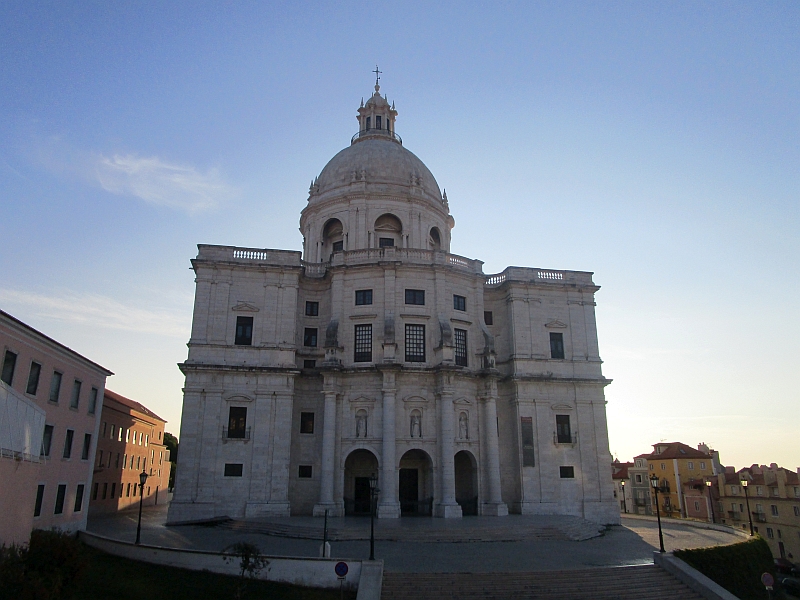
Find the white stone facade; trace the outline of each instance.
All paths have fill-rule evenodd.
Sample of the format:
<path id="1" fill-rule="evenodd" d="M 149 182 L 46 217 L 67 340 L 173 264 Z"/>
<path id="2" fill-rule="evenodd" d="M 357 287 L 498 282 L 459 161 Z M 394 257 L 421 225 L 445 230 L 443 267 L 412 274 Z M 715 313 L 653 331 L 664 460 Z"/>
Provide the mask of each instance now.
<path id="1" fill-rule="evenodd" d="M 180 366 L 186 376 L 177 481 L 168 521 L 181 522 L 219 517 L 357 513 L 369 510 L 368 477 L 379 478 L 378 516 L 391 518 L 413 513 L 447 517 L 517 513 L 572 514 L 603 523 L 619 523 L 619 512 L 613 496 L 603 387 L 610 382 L 601 373 L 594 312 L 596 286 L 590 273 L 510 267 L 498 275 L 484 275 L 481 262 L 448 253 L 454 222 L 445 196 L 424 164 L 403 146 L 394 129 L 395 113 L 377 90 L 359 110 L 359 130 L 348 147 L 335 156 L 312 183 L 300 223 L 304 238 L 303 252 L 201 245 L 193 262 L 197 286 L 188 359 Z"/>

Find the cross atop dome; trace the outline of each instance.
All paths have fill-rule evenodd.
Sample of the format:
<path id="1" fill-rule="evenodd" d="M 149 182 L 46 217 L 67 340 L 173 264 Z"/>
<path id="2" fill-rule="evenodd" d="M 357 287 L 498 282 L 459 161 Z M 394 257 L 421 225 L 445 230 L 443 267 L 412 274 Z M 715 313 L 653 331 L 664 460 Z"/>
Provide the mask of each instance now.
<path id="1" fill-rule="evenodd" d="M 373 71 L 376 75 L 376 79 L 375 90 L 379 92 L 380 85 L 379 87 L 380 74 L 383 72 L 379 71 L 377 64 L 376 67 L 375 71 Z"/>
<path id="2" fill-rule="evenodd" d="M 358 110 L 359 132 L 352 138 L 352 144 L 366 137 L 382 136 L 387 139 L 402 143 L 401 139 L 395 134 L 394 127 L 397 112 L 394 107 L 394 102 L 390 105 L 385 97 L 381 95 L 379 81 L 382 73 L 377 66 L 372 72 L 376 75 L 375 91 L 366 103 L 362 102 Z"/>

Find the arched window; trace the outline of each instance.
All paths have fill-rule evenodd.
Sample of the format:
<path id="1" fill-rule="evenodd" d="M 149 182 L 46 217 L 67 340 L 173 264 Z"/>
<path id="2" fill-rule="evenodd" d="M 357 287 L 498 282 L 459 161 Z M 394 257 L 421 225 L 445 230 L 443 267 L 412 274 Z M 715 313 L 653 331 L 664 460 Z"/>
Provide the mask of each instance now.
<path id="1" fill-rule="evenodd" d="M 401 246 L 400 242 L 402 234 L 402 225 L 400 221 L 396 216 L 387 213 L 381 216 L 376 220 L 374 228 L 376 237 L 378 241 L 378 247 L 382 248 L 396 246 Z"/>
<path id="2" fill-rule="evenodd" d="M 433 227 L 430 231 L 429 238 L 429 245 L 431 249 L 436 250 L 440 250 L 442 246 L 441 241 L 441 235 L 437 227 Z"/>
<path id="3" fill-rule="evenodd" d="M 327 222 L 323 230 L 323 242 L 326 255 L 343 250 L 343 224 L 337 219 L 333 218 Z"/>

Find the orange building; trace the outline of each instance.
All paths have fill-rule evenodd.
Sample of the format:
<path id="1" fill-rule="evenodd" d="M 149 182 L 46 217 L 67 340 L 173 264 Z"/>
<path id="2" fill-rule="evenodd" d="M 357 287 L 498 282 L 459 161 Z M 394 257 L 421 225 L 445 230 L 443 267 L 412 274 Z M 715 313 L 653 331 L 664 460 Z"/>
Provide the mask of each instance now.
<path id="1" fill-rule="evenodd" d="M 164 428 L 166 421 L 141 404 L 105 389 L 94 471 L 94 481 L 90 497 L 89 509 L 92 513 L 117 511 L 139 502 L 139 488 L 140 474 L 143 470 L 149 475 L 143 488 L 144 504 L 151 505 L 166 502 L 170 472 L 169 451 L 164 444 Z"/>

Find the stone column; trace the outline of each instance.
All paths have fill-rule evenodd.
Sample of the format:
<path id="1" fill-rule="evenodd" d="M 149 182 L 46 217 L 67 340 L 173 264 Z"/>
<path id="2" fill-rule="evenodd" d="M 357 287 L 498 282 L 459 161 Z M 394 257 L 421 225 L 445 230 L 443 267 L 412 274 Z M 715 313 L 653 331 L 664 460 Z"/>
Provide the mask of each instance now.
<path id="1" fill-rule="evenodd" d="M 436 507 L 436 516 L 447 518 L 460 518 L 462 514 L 461 508 L 455 500 L 454 446 L 453 390 L 443 390 L 438 394 L 439 418 L 439 433 L 438 437 L 440 454 L 439 458 L 440 484 L 441 493 L 440 502 Z"/>
<path id="2" fill-rule="evenodd" d="M 484 426 L 486 447 L 482 449 L 486 464 L 485 468 L 488 478 L 488 497 L 482 508 L 481 515 L 504 516 L 508 515 L 507 505 L 502 502 L 500 473 L 499 442 L 497 427 L 497 417 L 496 402 L 497 388 L 495 379 L 491 378 L 487 382 L 486 396 L 484 400 L 484 413 L 485 419 Z"/>
<path id="3" fill-rule="evenodd" d="M 289 489 L 289 469 L 293 406 L 293 390 L 278 391 L 274 397 L 274 404 L 275 425 L 272 430 L 273 434 L 272 460 L 269 499 L 261 514 L 272 516 L 290 516 Z"/>
<path id="4" fill-rule="evenodd" d="M 333 498 L 335 457 L 336 421 L 336 398 L 337 394 L 335 390 L 326 389 L 323 393 L 325 398 L 324 404 L 322 448 L 322 456 L 320 500 L 314 507 L 313 516 L 324 516 L 325 510 L 329 509 L 329 515 L 335 515 L 336 505 Z"/>
<path id="5" fill-rule="evenodd" d="M 397 518 L 401 515 L 397 489 L 396 447 L 395 400 L 396 394 L 394 373 L 384 371 L 384 378 L 382 420 L 382 466 L 379 486 L 381 491 L 377 512 L 378 518 Z"/>

